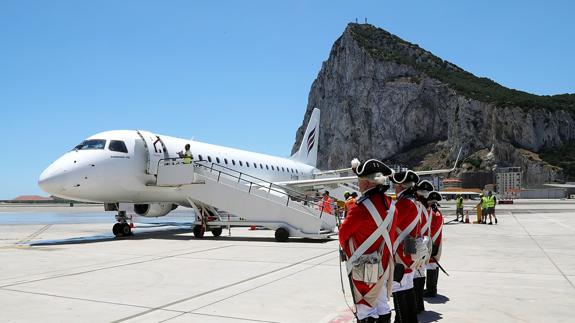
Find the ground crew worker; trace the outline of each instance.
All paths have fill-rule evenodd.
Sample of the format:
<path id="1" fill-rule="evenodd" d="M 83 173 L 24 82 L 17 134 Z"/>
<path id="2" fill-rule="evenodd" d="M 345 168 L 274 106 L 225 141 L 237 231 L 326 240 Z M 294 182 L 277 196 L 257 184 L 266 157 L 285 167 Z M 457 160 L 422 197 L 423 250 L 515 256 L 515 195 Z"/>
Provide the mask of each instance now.
<path id="1" fill-rule="evenodd" d="M 180 151 L 178 154 L 183 160 L 183 164 L 190 164 L 192 160 L 192 154 L 190 150 L 190 144 L 186 144 L 185 147 L 185 151 L 183 152 Z"/>
<path id="2" fill-rule="evenodd" d="M 356 305 L 356 317 L 359 322 L 371 322 L 386 323 L 390 322 L 391 312 L 388 302 L 393 276 L 393 245 L 396 235 L 397 213 L 395 209 L 395 202 L 385 194 L 389 186 L 383 186 L 385 177 L 392 174 L 392 170 L 379 160 L 371 159 L 363 163 L 354 158 L 352 165 L 358 177 L 358 184 L 363 195 L 357 202 L 357 206 L 351 209 L 339 229 L 339 241 L 347 259 L 346 267 L 352 289 L 353 298 Z"/>
<path id="3" fill-rule="evenodd" d="M 322 198 L 321 205 L 322 210 L 324 213 L 333 214 L 333 204 L 334 202 L 332 198 L 330 197 L 329 192 L 330 191 L 325 191 L 323 194 Z"/>
<path id="4" fill-rule="evenodd" d="M 456 199 L 456 221 L 464 222 L 463 205 L 463 196 L 462 198 L 461 194 L 457 194 Z M 459 220 L 459 215 L 461 215 L 461 220 Z"/>
<path id="5" fill-rule="evenodd" d="M 416 184 L 416 198 L 418 203 L 418 207 L 421 208 L 420 214 L 421 236 L 422 238 L 427 239 L 429 253 L 427 262 L 422 264 L 419 268 L 414 268 L 414 277 L 413 282 L 417 308 L 418 313 L 425 311 L 423 296 L 426 278 L 426 266 L 431 256 L 431 230 L 430 232 L 431 220 L 430 214 L 428 211 L 427 202 L 427 198 L 430 192 L 435 190 L 433 186 L 428 180 L 423 180 Z"/>
<path id="6" fill-rule="evenodd" d="M 442 245 L 442 237 L 443 217 L 441 211 L 440 212 L 438 202 L 441 201 L 441 195 L 437 192 L 434 191 L 429 194 L 427 201 L 429 207 L 429 211 L 431 215 L 431 223 L 432 249 L 431 258 L 427 267 L 427 278 L 426 283 L 427 287 L 423 295 L 425 297 L 435 297 L 437 294 L 437 286 L 439 271 L 437 263 L 441 257 Z"/>
<path id="7" fill-rule="evenodd" d="M 486 199 L 487 213 L 489 217 L 489 224 L 491 225 L 493 224 L 492 219 L 492 215 L 495 220 L 495 224 L 497 224 L 497 219 L 495 215 L 495 211 L 496 199 L 494 195 L 493 195 L 491 191 L 488 191 Z"/>
<path id="8" fill-rule="evenodd" d="M 418 204 L 415 199 L 415 185 L 419 180 L 419 175 L 409 170 L 404 172 L 394 173 L 390 180 L 395 184 L 395 188 L 397 199 L 396 206 L 398 214 L 398 224 L 396 229 L 397 239 L 394 244 L 395 258 L 396 264 L 395 269 L 396 275 L 394 275 L 393 292 L 395 311 L 395 322 L 404 323 L 409 323 L 418 322 L 417 317 L 417 309 L 413 285 L 413 270 L 421 265 L 421 262 L 427 253 L 427 249 L 423 250 L 417 242 L 421 232 L 420 220 Z"/>
<path id="9" fill-rule="evenodd" d="M 353 192 L 353 194 L 349 194 L 348 192 L 348 197 L 347 197 L 344 205 L 345 213 L 344 217 L 347 216 L 348 212 L 353 208 L 356 206 L 357 197 L 357 193 Z"/>
<path id="10" fill-rule="evenodd" d="M 478 196 L 480 196 L 480 200 L 476 207 L 481 213 L 481 218 L 480 222 L 481 224 L 485 224 L 486 222 L 487 208 L 486 203 L 486 199 L 483 193 L 482 193 Z"/>

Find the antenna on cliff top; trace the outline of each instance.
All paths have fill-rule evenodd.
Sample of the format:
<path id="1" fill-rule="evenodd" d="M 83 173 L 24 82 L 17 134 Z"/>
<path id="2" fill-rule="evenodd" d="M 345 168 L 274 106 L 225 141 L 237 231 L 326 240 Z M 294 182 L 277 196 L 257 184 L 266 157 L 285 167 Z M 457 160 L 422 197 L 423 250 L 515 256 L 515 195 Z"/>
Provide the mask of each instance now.
<path id="1" fill-rule="evenodd" d="M 368 22 L 366 17 L 365 20 L 365 24 L 369 23 Z"/>
<path id="2" fill-rule="evenodd" d="M 357 25 L 358 21 L 358 18 L 355 18 L 355 22 Z"/>

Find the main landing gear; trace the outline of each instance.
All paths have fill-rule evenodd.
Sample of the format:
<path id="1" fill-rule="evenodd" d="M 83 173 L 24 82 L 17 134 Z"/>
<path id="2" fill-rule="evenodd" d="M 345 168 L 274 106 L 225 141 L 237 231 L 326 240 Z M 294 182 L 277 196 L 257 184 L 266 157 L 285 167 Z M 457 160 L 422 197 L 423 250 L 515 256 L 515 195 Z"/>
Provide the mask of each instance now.
<path id="1" fill-rule="evenodd" d="M 193 233 L 195 238 L 203 238 L 206 231 L 206 225 L 194 225 L 193 229 Z M 223 230 L 222 227 L 214 227 L 210 229 L 209 229 L 214 237 L 218 237 L 221 236 Z"/>
<path id="2" fill-rule="evenodd" d="M 115 237 L 119 237 L 130 236 L 133 234 L 131 230 L 131 226 L 127 223 L 128 218 L 125 211 L 118 211 L 118 214 L 116 215 L 116 219 L 118 222 L 113 226 L 112 231 Z"/>

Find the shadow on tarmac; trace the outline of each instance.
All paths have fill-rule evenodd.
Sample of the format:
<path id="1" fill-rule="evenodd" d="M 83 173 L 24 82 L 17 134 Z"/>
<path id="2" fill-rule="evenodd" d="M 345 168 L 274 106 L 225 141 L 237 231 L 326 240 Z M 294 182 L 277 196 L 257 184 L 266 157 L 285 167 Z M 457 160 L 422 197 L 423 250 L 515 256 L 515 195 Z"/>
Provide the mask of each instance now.
<path id="1" fill-rule="evenodd" d="M 145 229 L 164 227 L 170 225 L 163 225 L 140 227 L 140 230 L 144 229 L 145 231 L 139 231 L 136 227 L 134 235 L 127 237 L 114 237 L 111 233 L 107 234 L 85 237 L 77 237 L 65 239 L 44 240 L 33 241 L 27 244 L 30 246 L 45 246 L 66 245 L 85 244 L 107 242 L 126 240 L 144 240 L 153 239 L 186 241 L 195 240 L 220 241 L 225 242 L 276 242 L 275 238 L 271 237 L 255 237 L 227 236 L 223 235 L 219 237 L 209 236 L 210 232 L 205 234 L 209 235 L 202 238 L 195 238 L 189 226 L 166 229 L 154 230 L 147 230 Z M 334 239 L 324 239 L 322 240 L 301 238 L 290 238 L 287 243 L 326 243 Z"/>
<path id="2" fill-rule="evenodd" d="M 447 303 L 450 299 L 448 297 L 443 295 L 437 294 L 437 296 L 428 298 L 424 298 L 425 301 L 430 304 L 443 304 Z"/>
<path id="3" fill-rule="evenodd" d="M 442 314 L 434 311 L 426 311 L 424 312 L 423 312 L 418 315 L 418 319 L 419 323 L 436 322 L 441 320 L 442 318 Z"/>

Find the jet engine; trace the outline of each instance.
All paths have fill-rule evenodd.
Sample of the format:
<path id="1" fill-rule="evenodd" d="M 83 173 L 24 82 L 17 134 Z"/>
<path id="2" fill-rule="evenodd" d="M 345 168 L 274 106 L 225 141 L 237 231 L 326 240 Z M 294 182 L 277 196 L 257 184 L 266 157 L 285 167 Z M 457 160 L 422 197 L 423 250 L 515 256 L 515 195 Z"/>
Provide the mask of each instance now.
<path id="1" fill-rule="evenodd" d="M 139 215 L 146 217 L 160 217 L 166 215 L 177 207 L 177 205 L 170 203 L 153 203 L 149 204 L 134 204 L 134 212 Z"/>

